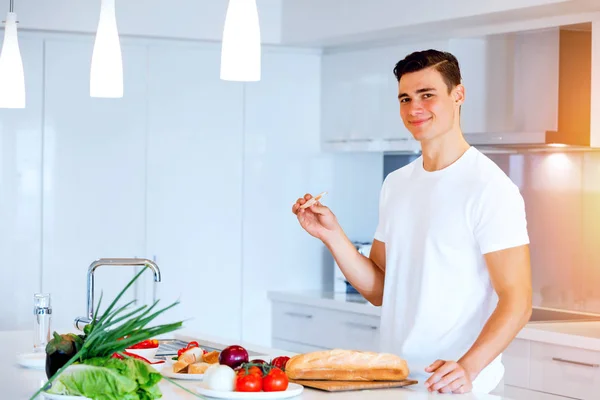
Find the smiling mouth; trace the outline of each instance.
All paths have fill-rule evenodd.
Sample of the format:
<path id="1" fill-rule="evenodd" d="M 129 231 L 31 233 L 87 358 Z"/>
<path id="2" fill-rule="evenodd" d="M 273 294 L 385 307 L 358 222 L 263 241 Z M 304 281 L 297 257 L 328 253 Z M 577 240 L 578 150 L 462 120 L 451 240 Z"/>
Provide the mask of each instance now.
<path id="1" fill-rule="evenodd" d="M 414 126 L 420 126 L 429 121 L 430 119 L 431 121 L 431 116 L 430 118 L 417 120 L 410 121 L 410 124 Z"/>

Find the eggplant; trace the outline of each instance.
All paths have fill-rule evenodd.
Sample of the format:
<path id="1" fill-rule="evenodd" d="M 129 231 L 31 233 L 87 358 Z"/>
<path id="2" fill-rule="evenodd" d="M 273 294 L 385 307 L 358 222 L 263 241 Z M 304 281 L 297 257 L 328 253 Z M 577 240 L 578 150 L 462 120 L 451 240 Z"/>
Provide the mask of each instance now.
<path id="1" fill-rule="evenodd" d="M 50 379 L 53 375 L 76 355 L 83 345 L 84 338 L 73 334 L 65 334 L 61 335 L 54 331 L 54 336 L 48 343 L 46 347 L 46 351 L 45 370 L 47 378 Z"/>

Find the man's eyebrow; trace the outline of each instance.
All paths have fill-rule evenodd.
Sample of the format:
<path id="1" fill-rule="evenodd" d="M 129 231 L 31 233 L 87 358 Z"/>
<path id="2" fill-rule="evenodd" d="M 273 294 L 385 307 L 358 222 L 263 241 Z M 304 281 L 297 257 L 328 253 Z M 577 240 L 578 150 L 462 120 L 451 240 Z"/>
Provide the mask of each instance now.
<path id="1" fill-rule="evenodd" d="M 434 88 L 421 88 L 423 89 L 418 89 L 416 92 L 417 94 L 427 92 L 436 91 L 436 89 Z M 408 94 L 406 93 L 402 93 L 398 95 L 399 100 L 400 99 L 404 97 L 408 97 Z"/>

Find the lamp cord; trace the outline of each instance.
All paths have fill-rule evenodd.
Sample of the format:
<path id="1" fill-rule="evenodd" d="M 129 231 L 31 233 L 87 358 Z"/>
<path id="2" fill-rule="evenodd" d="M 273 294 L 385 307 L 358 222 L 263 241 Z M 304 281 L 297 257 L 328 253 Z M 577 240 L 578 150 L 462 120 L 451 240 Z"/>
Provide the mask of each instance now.
<path id="1" fill-rule="evenodd" d="M 10 13 L 14 12 L 14 0 L 10 0 L 9 12 L 12 12 Z"/>

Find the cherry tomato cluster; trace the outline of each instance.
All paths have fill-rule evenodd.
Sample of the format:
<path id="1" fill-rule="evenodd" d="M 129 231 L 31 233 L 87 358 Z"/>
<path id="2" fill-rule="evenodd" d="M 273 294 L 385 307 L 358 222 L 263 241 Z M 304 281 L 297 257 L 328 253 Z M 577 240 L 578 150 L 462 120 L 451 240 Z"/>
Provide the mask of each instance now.
<path id="1" fill-rule="evenodd" d="M 256 360 L 260 362 L 252 362 L 243 364 L 237 371 L 235 385 L 235 391 L 242 392 L 261 392 L 259 391 L 270 392 L 285 391 L 288 386 L 288 380 L 287 376 L 283 370 L 273 365 Z"/>

